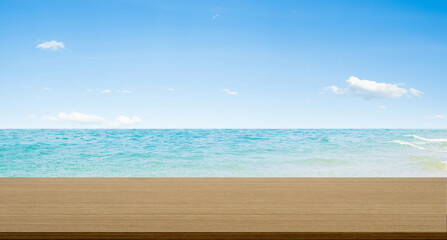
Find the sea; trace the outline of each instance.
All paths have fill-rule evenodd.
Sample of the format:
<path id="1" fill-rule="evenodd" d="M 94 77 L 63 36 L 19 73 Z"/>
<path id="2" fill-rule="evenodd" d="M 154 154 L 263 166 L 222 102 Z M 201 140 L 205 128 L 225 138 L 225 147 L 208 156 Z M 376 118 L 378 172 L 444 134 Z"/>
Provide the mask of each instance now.
<path id="1" fill-rule="evenodd" d="M 447 130 L 425 129 L 1 129 L 0 134 L 0 177 L 447 177 Z"/>

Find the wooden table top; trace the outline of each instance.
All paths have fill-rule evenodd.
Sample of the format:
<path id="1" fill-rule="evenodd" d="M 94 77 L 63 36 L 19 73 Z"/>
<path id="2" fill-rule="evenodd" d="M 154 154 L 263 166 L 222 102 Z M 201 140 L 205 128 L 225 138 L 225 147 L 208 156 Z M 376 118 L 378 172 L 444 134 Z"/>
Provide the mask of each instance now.
<path id="1" fill-rule="evenodd" d="M 209 239 L 376 239 L 447 239 L 447 178 L 0 178 L 0 239 Z"/>

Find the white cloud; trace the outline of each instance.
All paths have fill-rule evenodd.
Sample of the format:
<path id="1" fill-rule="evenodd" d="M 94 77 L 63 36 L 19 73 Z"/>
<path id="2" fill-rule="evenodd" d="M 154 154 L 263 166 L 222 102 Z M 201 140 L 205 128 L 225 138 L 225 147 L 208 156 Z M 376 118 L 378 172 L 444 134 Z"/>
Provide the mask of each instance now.
<path id="1" fill-rule="evenodd" d="M 48 50 L 54 50 L 65 49 L 65 46 L 63 42 L 58 42 L 54 40 L 50 41 L 48 41 L 37 45 L 36 48 L 38 48 Z"/>
<path id="2" fill-rule="evenodd" d="M 51 91 L 51 89 L 47 87 L 43 87 L 44 90 L 47 91 Z"/>
<path id="3" fill-rule="evenodd" d="M 346 89 L 342 89 L 333 85 L 334 86 L 325 87 L 325 90 L 330 91 L 338 95 L 344 94 L 347 93 L 348 90 Z"/>
<path id="4" fill-rule="evenodd" d="M 58 119 L 62 121 L 66 121 L 70 122 L 86 124 L 98 123 L 102 123 L 106 121 L 105 119 L 99 116 L 91 114 L 88 114 L 76 112 L 72 111 L 74 112 L 69 113 L 69 114 L 62 112 L 58 114 Z"/>
<path id="5" fill-rule="evenodd" d="M 111 123 L 111 125 L 117 127 L 117 126 L 126 125 L 132 125 L 137 124 L 143 121 L 138 117 L 135 116 L 131 118 L 126 116 L 119 116 L 115 121 Z"/>
<path id="6" fill-rule="evenodd" d="M 309 99 L 306 99 L 303 101 L 307 103 L 310 102 L 312 101 Z"/>
<path id="7" fill-rule="evenodd" d="M 419 97 L 423 94 L 423 92 L 415 89 L 414 88 L 410 88 L 409 90 L 410 94 L 414 96 Z"/>
<path id="8" fill-rule="evenodd" d="M 132 91 L 127 89 L 123 89 L 125 90 L 116 90 L 115 92 L 122 94 L 128 94 L 132 93 Z M 110 89 L 103 89 L 105 90 L 98 91 L 103 94 L 108 94 L 114 92 Z M 87 92 L 95 92 L 99 90 L 91 89 L 86 89 Z"/>
<path id="9" fill-rule="evenodd" d="M 355 94 L 363 97 L 368 99 L 371 98 L 397 98 L 401 97 L 407 93 L 406 89 L 398 87 L 396 84 L 384 83 L 379 83 L 374 81 L 364 80 L 360 80 L 359 78 L 352 76 L 347 81 L 348 89 Z"/>
<path id="10" fill-rule="evenodd" d="M 233 95 L 233 96 L 237 95 L 237 92 L 236 91 L 232 91 L 229 89 L 222 89 L 222 93 L 223 92 L 227 95 Z"/>
<path id="11" fill-rule="evenodd" d="M 171 92 L 175 92 L 177 90 L 173 88 L 168 88 L 168 91 Z"/>
<path id="12" fill-rule="evenodd" d="M 325 91 L 330 91 L 336 94 L 340 95 L 347 94 L 351 94 L 359 96 L 366 99 L 380 98 L 389 99 L 399 98 L 406 95 L 411 96 L 421 96 L 422 92 L 418 90 L 411 88 L 408 90 L 404 88 L 398 86 L 398 84 L 384 83 L 379 83 L 375 81 L 365 80 L 361 80 L 355 76 L 351 76 L 346 82 L 347 88 L 340 88 L 336 86 L 325 87 Z"/>
<path id="13" fill-rule="evenodd" d="M 56 116 L 42 116 L 42 120 L 60 121 L 73 122 L 71 123 L 84 124 L 103 123 L 107 121 L 103 118 L 99 116 L 91 114 L 88 114 L 76 112 L 72 111 L 74 112 L 69 113 L 61 112 Z"/>
<path id="14" fill-rule="evenodd" d="M 136 124 L 142 122 L 141 118 L 134 116 L 133 118 L 121 115 L 113 121 L 108 120 L 100 116 L 92 114 L 88 114 L 76 112 L 72 111 L 74 112 L 68 113 L 61 112 L 56 116 L 42 116 L 41 118 L 44 120 L 56 121 L 67 122 L 77 124 L 98 124 L 107 126 L 114 127 L 125 125 L 126 126 Z"/>
<path id="15" fill-rule="evenodd" d="M 35 115 L 31 114 L 27 116 L 29 117 L 27 118 L 34 119 L 37 117 Z"/>
<path id="16" fill-rule="evenodd" d="M 59 118 L 58 118 L 54 116 L 42 116 L 41 119 L 46 120 L 55 121 L 59 121 Z"/>
<path id="17" fill-rule="evenodd" d="M 220 16 L 219 12 L 218 14 L 217 12 L 216 14 L 212 16 L 213 21 L 214 20 Z"/>
<path id="18" fill-rule="evenodd" d="M 443 115 L 431 115 L 433 116 L 428 116 L 425 118 L 430 119 L 443 119 L 447 118 L 447 116 Z"/>
<path id="19" fill-rule="evenodd" d="M 384 109 L 388 108 L 384 105 L 380 105 L 376 107 L 379 109 Z"/>

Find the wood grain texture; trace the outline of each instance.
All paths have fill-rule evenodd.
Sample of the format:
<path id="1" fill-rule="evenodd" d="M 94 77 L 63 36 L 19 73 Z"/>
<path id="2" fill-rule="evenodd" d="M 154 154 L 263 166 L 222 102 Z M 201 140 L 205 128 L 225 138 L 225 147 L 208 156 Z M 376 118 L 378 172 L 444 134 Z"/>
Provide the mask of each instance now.
<path id="1" fill-rule="evenodd" d="M 399 232 L 387 232 L 383 233 L 371 232 L 367 233 L 363 232 L 307 232 L 296 232 L 292 233 L 286 232 L 276 232 L 278 233 L 266 232 L 253 233 L 245 232 L 215 232 L 211 233 L 197 232 L 164 232 L 160 233 L 150 232 L 90 232 L 86 233 L 76 232 L 59 232 L 43 233 L 39 232 L 27 233 L 21 233 L 14 232 L 10 233 L 0 233 L 0 239 L 17 240 L 29 239 L 38 240 L 46 239 L 47 240 L 96 240 L 100 239 L 129 240 L 183 240 L 187 239 L 194 240 L 232 240 L 236 239 L 243 240 L 329 240 L 371 240 L 375 239 L 394 240 L 425 240 L 429 239 L 436 240 L 446 240 L 446 233 L 433 233 L 413 232 L 409 233 Z"/>
<path id="2" fill-rule="evenodd" d="M 122 239 L 302 239 L 334 239 L 343 235 L 345 239 L 373 239 L 380 235 L 382 239 L 446 239 L 447 225 L 447 178 L 441 178 L 0 178 L 0 239 L 57 239 L 50 236 L 58 236 L 58 239 L 101 239 L 109 238 Z"/>

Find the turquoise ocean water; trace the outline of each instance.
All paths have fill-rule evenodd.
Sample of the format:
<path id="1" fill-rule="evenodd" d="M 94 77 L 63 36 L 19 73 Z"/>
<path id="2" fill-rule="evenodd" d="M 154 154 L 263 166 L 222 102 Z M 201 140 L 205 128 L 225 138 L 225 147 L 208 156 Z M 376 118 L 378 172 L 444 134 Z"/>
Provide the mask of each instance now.
<path id="1" fill-rule="evenodd" d="M 264 129 L 180 130 L 118 130 L 114 129 L 88 130 L 0 130 L 0 177 L 384 177 L 424 177 L 447 176 L 447 130 L 334 130 L 312 129 L 268 130 Z"/>

